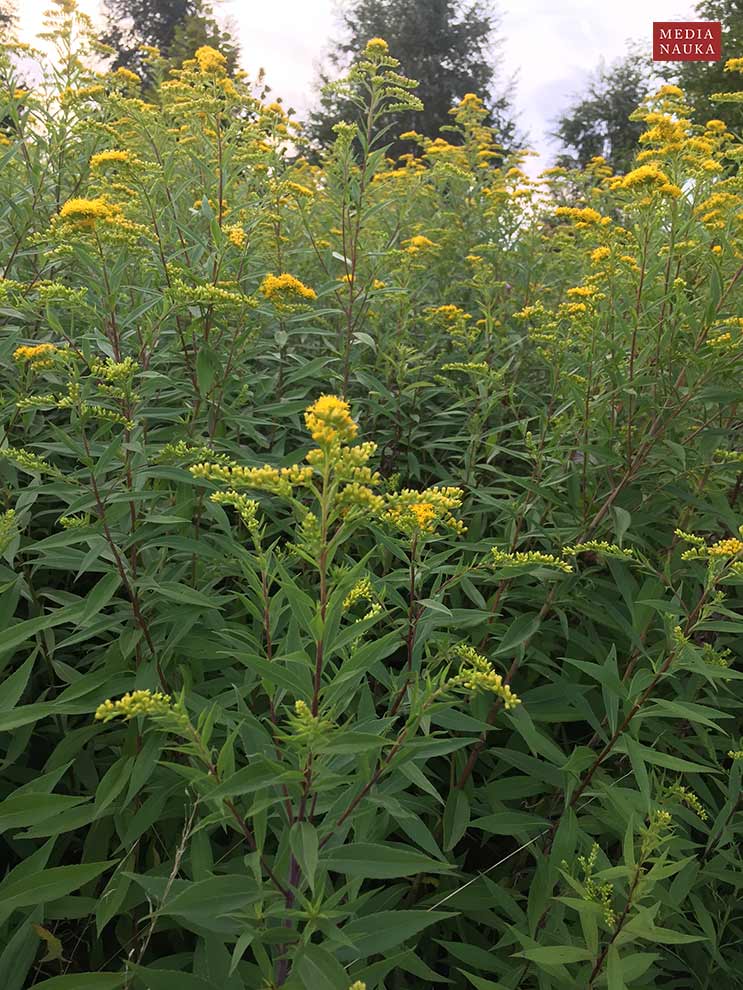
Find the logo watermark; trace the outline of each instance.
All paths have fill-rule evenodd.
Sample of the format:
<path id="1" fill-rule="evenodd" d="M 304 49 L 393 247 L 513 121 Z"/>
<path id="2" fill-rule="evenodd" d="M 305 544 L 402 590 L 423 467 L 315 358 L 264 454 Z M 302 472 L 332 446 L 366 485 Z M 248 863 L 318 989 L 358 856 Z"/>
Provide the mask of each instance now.
<path id="1" fill-rule="evenodd" d="M 695 22 L 688 21 L 684 22 L 653 22 L 653 61 L 719 61 L 721 57 L 721 21 L 705 21 Z"/>

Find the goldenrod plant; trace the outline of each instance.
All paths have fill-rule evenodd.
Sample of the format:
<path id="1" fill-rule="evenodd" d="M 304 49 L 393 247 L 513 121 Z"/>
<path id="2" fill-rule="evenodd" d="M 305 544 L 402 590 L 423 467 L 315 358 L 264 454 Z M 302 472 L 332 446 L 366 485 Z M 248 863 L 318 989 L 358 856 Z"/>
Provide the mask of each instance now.
<path id="1" fill-rule="evenodd" d="M 88 22 L 71 0 L 56 0 L 45 31 L 55 59 L 10 42 L 0 53 L 0 854 L 0 986 L 9 990 L 242 990 L 402 990 L 446 984 L 457 990 L 739 987 L 743 933 L 735 895 L 740 883 L 742 493 L 743 210 L 741 138 L 716 119 L 697 125 L 682 90 L 665 84 L 635 111 L 644 128 L 631 169 L 618 176 L 599 158 L 580 171 L 552 167 L 535 176 L 527 151 L 507 155 L 494 138 L 480 94 L 464 94 L 441 135 L 404 134 L 411 154 L 388 156 L 400 113 L 416 106 L 415 84 L 383 39 L 372 39 L 338 84 L 354 111 L 319 160 L 306 156 L 303 131 L 285 105 L 208 45 L 175 70 L 148 48 L 149 88 L 130 70 L 105 71 Z"/>

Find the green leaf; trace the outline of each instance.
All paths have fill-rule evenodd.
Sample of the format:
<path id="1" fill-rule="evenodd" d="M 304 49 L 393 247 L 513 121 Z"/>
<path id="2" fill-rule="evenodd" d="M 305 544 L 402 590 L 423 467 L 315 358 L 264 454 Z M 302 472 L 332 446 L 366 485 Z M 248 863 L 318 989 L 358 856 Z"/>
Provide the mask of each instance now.
<path id="1" fill-rule="evenodd" d="M 470 804 L 466 793 L 460 788 L 452 788 L 447 799 L 443 820 L 444 849 L 448 852 L 454 848 L 465 833 L 470 820 Z"/>
<path id="2" fill-rule="evenodd" d="M 611 945 L 609 948 L 606 961 L 607 983 L 607 990 L 625 990 L 625 985 L 622 974 L 623 972 L 622 960 L 616 945 Z"/>
<path id="3" fill-rule="evenodd" d="M 220 799 L 253 793 L 278 785 L 283 781 L 298 781 L 303 777 L 300 771 L 287 771 L 278 764 L 273 763 L 261 758 L 237 771 L 208 792 L 208 798 L 213 799 Z"/>
<path id="4" fill-rule="evenodd" d="M 221 362 L 218 354 L 212 348 L 202 344 L 199 350 L 196 361 L 196 374 L 199 391 L 202 396 L 206 396 L 211 390 L 217 377 L 221 374 Z"/>
<path id="5" fill-rule="evenodd" d="M 510 835 L 522 831 L 528 831 L 532 832 L 542 830 L 550 825 L 546 819 L 524 812 L 509 810 L 492 814 L 474 820 L 471 824 L 473 828 L 481 829 L 492 834 L 503 835 Z"/>
<path id="6" fill-rule="evenodd" d="M 356 954 L 361 957 L 387 951 L 416 936 L 427 927 L 455 916 L 451 913 L 421 910 L 391 910 L 363 916 L 347 923 L 343 929 L 343 935 L 354 943 L 354 950 L 341 950 L 342 956 L 347 955 L 353 959 Z"/>
<path id="7" fill-rule="evenodd" d="M 686 944 L 701 941 L 708 941 L 707 937 L 703 935 L 692 935 L 686 934 L 667 928 L 652 926 L 643 927 L 643 928 L 636 933 L 637 937 L 654 942 L 658 942 L 666 944 Z"/>
<path id="8" fill-rule="evenodd" d="M 564 946 L 537 947 L 525 950 L 514 955 L 525 958 L 540 965 L 559 965 L 592 959 L 592 954 L 589 950 L 575 946 Z"/>
<path id="9" fill-rule="evenodd" d="M 712 767 L 686 760 L 637 743 L 634 749 L 634 755 L 647 763 L 684 773 L 721 773 L 719 767 Z M 625 747 L 623 739 L 616 746 L 617 751 L 624 751 Z"/>
<path id="10" fill-rule="evenodd" d="M 309 945 L 304 950 L 302 955 L 297 961 L 296 968 L 305 990 L 348 990 L 350 981 L 344 969 L 329 952 L 315 945 Z"/>
<path id="11" fill-rule="evenodd" d="M 73 616 L 78 612 L 77 606 L 56 610 L 46 615 L 19 622 L 4 631 L 0 643 L 0 655 L 13 649 L 42 631 L 62 624 L 71 621 Z"/>
<path id="12" fill-rule="evenodd" d="M 139 976 L 147 990 L 223 990 L 223 988 L 201 977 L 180 971 L 149 968 L 131 963 L 130 968 Z"/>
<path id="13" fill-rule="evenodd" d="M 513 652 L 536 633 L 541 623 L 538 617 L 526 614 L 518 617 L 512 622 L 495 651 L 495 655 L 507 654 Z"/>
<path id="14" fill-rule="evenodd" d="M 495 982 L 475 975 L 463 969 L 458 970 L 465 976 L 476 990 L 509 990 L 506 986 L 499 982 Z"/>
<path id="15" fill-rule="evenodd" d="M 84 797 L 53 794 L 39 794 L 29 793 L 10 797 L 0 803 L 0 833 L 12 828 L 18 828 L 38 824 L 84 802 Z"/>
<path id="16" fill-rule="evenodd" d="M 37 655 L 34 651 L 21 666 L 10 676 L 0 683 L 0 711 L 11 711 L 20 699 L 26 686 Z"/>
<path id="17" fill-rule="evenodd" d="M 423 599 L 419 599 L 419 604 L 432 611 L 443 614 L 449 617 L 453 617 L 451 610 L 440 602 L 429 598 L 425 598 Z"/>
<path id="18" fill-rule="evenodd" d="M 379 879 L 384 879 L 411 876 L 420 873 L 442 873 L 451 870 L 452 866 L 424 855 L 409 847 L 399 843 L 380 844 L 360 842 L 330 849 L 325 853 L 322 864 L 330 870 L 350 876 Z"/>
<path id="19" fill-rule="evenodd" d="M 79 621 L 79 625 L 83 625 L 108 604 L 116 592 L 121 583 L 121 578 L 116 571 L 106 574 L 85 597 L 85 606 Z"/>
<path id="20" fill-rule="evenodd" d="M 66 896 L 97 877 L 111 866 L 115 865 L 115 861 L 106 861 L 87 864 L 55 867 L 30 874 L 21 878 L 0 883 L 0 924 L 14 909 L 45 903 Z"/>
<path id="21" fill-rule="evenodd" d="M 201 916 L 208 918 L 229 914 L 255 901 L 260 895 L 255 885 L 247 877 L 238 875 L 215 876 L 194 883 L 189 882 L 178 890 L 174 896 L 168 898 L 161 907 L 162 914 L 172 915 L 184 915 L 196 920 Z"/>
<path id="22" fill-rule="evenodd" d="M 34 984 L 34 990 L 116 990 L 124 984 L 125 974 L 121 973 L 117 974 L 111 973 L 97 972 L 95 973 L 79 973 L 62 975 Z"/>
<path id="23" fill-rule="evenodd" d="M 622 546 L 624 536 L 629 528 L 631 523 L 631 515 L 627 510 L 614 504 L 613 509 L 616 522 L 616 541 L 617 545 Z"/>
<path id="24" fill-rule="evenodd" d="M 294 822 L 290 832 L 290 846 L 295 857 L 313 892 L 315 884 L 315 877 L 319 856 L 319 844 L 317 832 L 314 826 L 307 822 Z"/>

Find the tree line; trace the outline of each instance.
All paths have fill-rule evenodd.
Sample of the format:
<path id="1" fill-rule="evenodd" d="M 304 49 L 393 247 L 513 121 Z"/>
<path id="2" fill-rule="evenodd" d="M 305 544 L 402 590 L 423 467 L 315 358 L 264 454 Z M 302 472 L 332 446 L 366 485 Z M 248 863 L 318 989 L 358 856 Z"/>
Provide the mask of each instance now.
<path id="1" fill-rule="evenodd" d="M 423 109 L 407 111 L 401 132 L 419 132 L 433 137 L 449 135 L 451 127 L 450 109 L 469 91 L 482 97 L 488 112 L 487 125 L 495 128 L 505 152 L 525 145 L 529 136 L 519 131 L 514 103 L 516 79 L 505 79 L 502 72 L 503 22 L 493 0 L 348 0 L 340 11 L 337 35 L 331 42 L 320 76 L 316 99 L 305 124 L 305 152 L 311 153 L 333 141 L 335 123 L 349 117 L 348 95 L 327 85 L 346 71 L 353 57 L 372 37 L 385 37 L 408 76 L 416 79 Z M 743 52 L 743 0 L 697 0 L 694 13 L 697 19 L 721 21 L 723 58 L 720 62 L 653 63 L 649 43 L 630 45 L 626 55 L 611 64 L 600 63 L 580 93 L 575 94 L 554 122 L 551 137 L 559 143 L 558 165 L 583 166 L 599 154 L 619 173 L 629 167 L 643 123 L 630 115 L 660 79 L 679 84 L 689 98 L 695 123 L 714 117 L 721 118 L 737 134 L 743 127 L 743 100 L 713 107 L 709 97 L 716 92 L 743 89 L 743 82 L 724 76 L 724 59 Z M 199 46 L 210 45 L 224 53 L 230 70 L 237 69 L 241 57 L 235 27 L 221 23 L 210 0 L 102 0 L 104 26 L 100 40 L 113 68 L 122 67 L 138 73 L 146 85 L 151 82 L 143 45 L 158 49 L 171 67 L 178 68 Z M 16 0 L 0 0 L 0 32 L 10 33 L 17 18 Z M 397 139 L 390 145 L 389 154 L 395 157 L 416 150 L 413 142 Z"/>

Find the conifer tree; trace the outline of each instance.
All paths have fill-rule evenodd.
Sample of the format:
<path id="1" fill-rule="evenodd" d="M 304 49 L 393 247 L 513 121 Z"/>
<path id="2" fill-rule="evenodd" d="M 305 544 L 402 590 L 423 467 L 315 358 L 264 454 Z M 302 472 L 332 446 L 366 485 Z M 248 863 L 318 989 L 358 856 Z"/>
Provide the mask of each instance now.
<path id="1" fill-rule="evenodd" d="M 499 16 L 490 0 L 354 0 L 342 13 L 342 38 L 334 43 L 320 81 L 324 84 L 343 74 L 355 53 L 362 51 L 371 38 L 381 37 L 388 41 L 391 53 L 401 61 L 401 71 L 418 81 L 417 93 L 424 105 L 423 111 L 409 111 L 400 122 L 399 133 L 415 130 L 430 137 L 437 137 L 441 128 L 452 123 L 448 110 L 467 93 L 472 92 L 483 98 L 490 112 L 488 123 L 496 127 L 504 144 L 513 146 L 516 138 L 511 109 L 511 86 L 498 87 L 499 51 Z M 312 112 L 308 126 L 309 135 L 316 145 L 324 146 L 333 141 L 332 127 L 337 121 L 348 118 L 349 107 L 332 91 L 323 93 L 318 107 Z M 391 148 L 392 155 L 412 149 L 398 140 Z"/>

